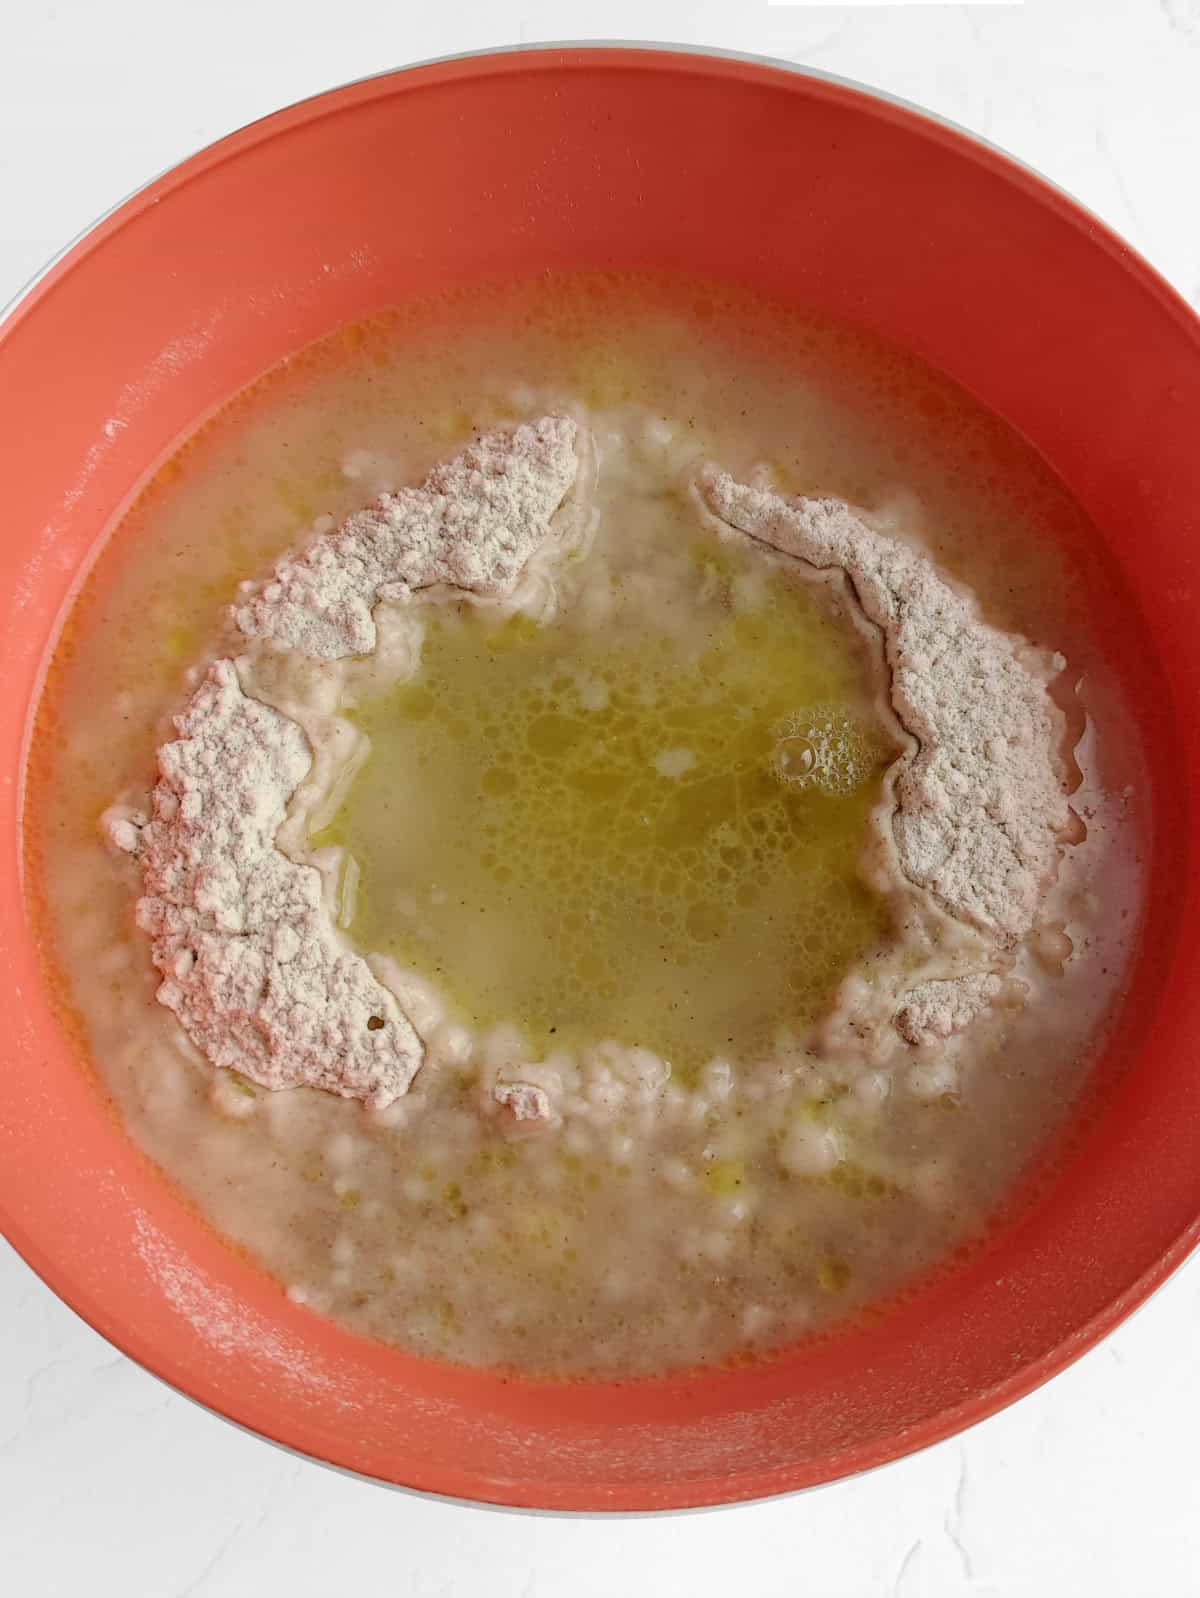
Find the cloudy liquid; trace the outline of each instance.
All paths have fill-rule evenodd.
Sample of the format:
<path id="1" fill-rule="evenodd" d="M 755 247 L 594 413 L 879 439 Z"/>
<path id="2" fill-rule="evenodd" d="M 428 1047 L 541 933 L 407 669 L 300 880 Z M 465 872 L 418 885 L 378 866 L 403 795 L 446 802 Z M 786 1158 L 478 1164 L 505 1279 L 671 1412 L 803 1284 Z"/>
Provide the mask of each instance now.
<path id="1" fill-rule="evenodd" d="M 362 949 L 383 951 L 434 980 L 473 1028 L 516 1021 L 535 1053 L 609 1037 L 659 1053 L 687 1077 L 716 1052 L 761 1053 L 802 1032 L 830 1001 L 839 978 L 887 929 L 886 909 L 858 869 L 870 811 L 879 799 L 883 769 L 895 752 L 878 718 L 883 671 L 829 589 L 791 578 L 750 551 L 731 553 L 698 533 L 694 512 L 667 498 L 639 519 L 639 574 L 657 563 L 652 591 L 626 572 L 598 625 L 573 619 L 569 576 L 562 620 L 542 627 L 520 619 L 502 624 L 469 607 L 430 626 L 416 677 L 351 714 L 371 740 L 371 753 L 333 826 L 317 840 L 347 847 L 361 870 L 352 937 Z"/>

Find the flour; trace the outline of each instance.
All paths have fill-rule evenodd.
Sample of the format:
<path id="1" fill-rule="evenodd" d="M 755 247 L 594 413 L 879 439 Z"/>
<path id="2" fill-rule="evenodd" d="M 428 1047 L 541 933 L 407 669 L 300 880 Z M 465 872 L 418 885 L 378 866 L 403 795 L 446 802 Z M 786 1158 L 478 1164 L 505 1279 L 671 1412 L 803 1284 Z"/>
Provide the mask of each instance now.
<path id="1" fill-rule="evenodd" d="M 965 1029 L 987 1009 L 1002 991 L 1003 983 L 999 976 L 989 971 L 955 978 L 930 980 L 912 987 L 906 995 L 904 1005 L 895 1018 L 896 1029 L 907 1042 L 916 1046 L 942 1041 Z"/>
<path id="2" fill-rule="evenodd" d="M 520 1082 L 498 1082 L 493 1090 L 493 1096 L 497 1104 L 508 1109 L 517 1122 L 549 1122 L 552 1115 L 550 1100 L 545 1090 L 532 1084 Z"/>
<path id="3" fill-rule="evenodd" d="M 572 419 L 557 414 L 510 430 L 494 430 L 430 472 L 421 487 L 381 495 L 372 507 L 349 517 L 340 527 L 317 537 L 302 555 L 283 557 L 266 583 L 249 585 L 233 616 L 242 633 L 324 661 L 371 653 L 377 641 L 373 610 L 379 600 L 403 600 L 440 586 L 484 598 L 496 598 L 509 591 L 532 556 L 546 543 L 550 522 L 577 480 L 577 426 Z"/>
<path id="4" fill-rule="evenodd" d="M 345 943 L 324 907 L 321 872 L 287 857 L 276 844 L 292 798 L 313 767 L 313 751 L 298 722 L 243 692 L 234 661 L 217 659 L 175 723 L 180 738 L 161 747 L 152 816 L 121 806 L 108 811 L 101 825 L 112 847 L 140 859 L 144 890 L 136 911 L 163 980 L 156 994 L 214 1066 L 234 1068 L 269 1089 L 306 1085 L 384 1105 L 406 1092 L 423 1059 L 423 1044 L 396 996 Z M 280 561 L 272 579 L 236 610 L 242 633 L 327 662 L 374 648 L 376 600 L 434 592 L 436 584 L 492 600 L 512 591 L 531 557 L 559 531 L 555 515 L 576 482 L 576 425 L 565 417 L 547 417 L 534 425 L 492 432 L 431 473 L 421 489 L 405 489 L 315 540 L 302 557 Z"/>
<path id="5" fill-rule="evenodd" d="M 137 906 L 138 925 L 150 936 L 153 961 L 164 978 L 156 994 L 214 1066 L 236 1069 L 267 1087 L 284 1089 L 300 1082 L 383 1104 L 405 1091 L 423 1060 L 421 1042 L 389 991 L 376 980 L 364 960 L 346 949 L 323 910 L 320 872 L 287 859 L 274 845 L 291 794 L 307 773 L 311 760 L 304 734 L 294 722 L 243 694 L 232 661 L 216 661 L 176 723 L 180 738 L 161 747 L 152 819 L 110 813 L 107 825 L 112 843 L 139 855 L 145 891 Z"/>
<path id="6" fill-rule="evenodd" d="M 1069 827 L 1070 812 L 1060 778 L 1058 752 L 1063 736 L 1062 718 L 1046 688 L 1058 663 L 1044 664 L 1019 640 L 982 622 L 971 603 L 953 591 L 914 548 L 874 532 L 842 502 L 791 498 L 740 483 L 713 467 L 703 470 L 697 485 L 702 503 L 721 525 L 818 568 L 844 571 L 865 615 L 883 631 L 895 713 L 917 747 L 898 761 L 893 775 L 897 808 L 891 824 L 897 853 L 904 875 L 931 894 L 946 911 L 1007 946 L 1031 930 L 1042 894 L 1057 869 L 1059 845 Z"/>

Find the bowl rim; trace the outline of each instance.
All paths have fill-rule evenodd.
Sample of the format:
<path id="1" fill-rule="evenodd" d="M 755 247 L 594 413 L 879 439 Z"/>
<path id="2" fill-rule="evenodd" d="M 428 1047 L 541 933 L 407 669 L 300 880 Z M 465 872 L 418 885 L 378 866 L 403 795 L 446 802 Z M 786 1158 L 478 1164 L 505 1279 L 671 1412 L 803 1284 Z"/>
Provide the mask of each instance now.
<path id="1" fill-rule="evenodd" d="M 744 64 L 808 79 L 842 89 L 950 133 L 956 142 L 988 153 L 1010 172 L 1022 176 L 1032 190 L 1066 203 L 1060 209 L 1088 222 L 1094 241 L 1140 269 L 1158 296 L 1194 330 L 1200 321 L 1200 313 L 1151 261 L 1075 193 L 1031 163 L 964 124 L 880 86 L 783 57 L 716 45 L 640 39 L 597 39 L 585 38 L 526 42 L 435 55 L 346 79 L 266 112 L 197 147 L 112 202 L 41 263 L 0 308 L 0 341 L 59 267 L 74 266 L 106 224 L 127 220 L 126 209 L 169 187 L 196 162 L 198 171 L 235 152 L 225 147 L 235 141 L 240 150 L 258 130 L 266 137 L 269 125 L 306 111 L 317 103 L 375 83 L 459 63 L 501 61 L 508 57 L 579 53 L 664 57 Z"/>
<path id="2" fill-rule="evenodd" d="M 1139 252 L 1068 190 L 1029 164 L 964 126 L 881 88 L 794 61 L 714 46 L 638 40 L 565 40 L 505 45 L 435 56 L 350 79 L 256 117 L 170 165 L 106 209 L 46 261 L 0 310 L 0 347 L 59 281 L 82 264 L 98 245 L 168 193 L 260 142 L 345 109 L 398 81 L 426 75 L 436 83 L 440 69 L 462 67 L 464 78 L 544 63 L 584 70 L 597 64 L 704 71 L 726 64 L 747 66 L 763 79 L 794 76 L 837 89 L 906 125 L 921 124 L 962 155 L 980 161 L 1079 230 L 1139 280 L 1193 341 L 1200 345 L 1200 317 L 1171 283 Z M 105 1328 L 112 1318 L 99 1305 L 80 1307 L 86 1296 L 61 1285 L 34 1237 L 25 1235 L 18 1219 L 0 1207 L 0 1233 L 54 1294 L 99 1335 L 170 1388 L 236 1427 L 300 1457 L 373 1483 L 456 1504 L 540 1514 L 588 1516 L 677 1514 L 808 1492 L 896 1463 L 960 1433 L 1027 1395 L 1081 1357 L 1153 1296 L 1200 1243 L 1199 1212 L 1139 1277 L 1060 1344 L 1022 1365 L 1010 1376 L 886 1438 L 854 1445 L 839 1456 L 835 1469 L 818 1481 L 789 1484 L 787 1467 L 770 1472 L 779 1485 L 762 1485 L 763 1473 L 750 1470 L 723 1472 L 720 1477 L 688 1481 L 660 1507 L 547 1507 L 525 1492 L 510 1497 L 482 1476 L 471 1493 L 443 1485 L 408 1484 L 376 1476 L 300 1448 L 282 1435 L 251 1425 L 194 1389 L 181 1374 L 168 1375 L 153 1356 L 132 1351 L 133 1336 Z M 431 1467 L 425 1474 L 432 1484 L 440 1473 Z M 739 1476 L 755 1485 L 738 1488 Z"/>

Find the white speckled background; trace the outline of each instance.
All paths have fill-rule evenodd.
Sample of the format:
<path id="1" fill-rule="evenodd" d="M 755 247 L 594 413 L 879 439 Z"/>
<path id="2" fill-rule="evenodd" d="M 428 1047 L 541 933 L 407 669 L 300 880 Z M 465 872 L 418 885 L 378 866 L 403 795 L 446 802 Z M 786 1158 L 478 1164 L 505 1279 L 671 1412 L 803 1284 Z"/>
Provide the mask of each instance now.
<path id="1" fill-rule="evenodd" d="M 1194 1352 L 1200 1309 L 1200 1268 L 1193 1261 L 1128 1325 L 1042 1391 L 956 1440 L 857 1481 L 758 1506 L 623 1524 L 465 1509 L 367 1485 L 286 1455 L 178 1398 L 90 1333 L 0 1242 L 0 1593 L 17 1598 L 242 1598 L 373 1598 L 607 1598 L 611 1595 L 894 1598 L 1177 1598 L 1200 1591 L 1200 1364 Z M 0 305 L 63 243 L 146 178 L 243 122 L 338 82 L 428 56 L 517 41 L 596 38 L 677 40 L 771 54 L 857 79 L 917 102 L 981 133 L 1054 178 L 1130 239 L 1197 306 L 1200 299 L 1200 0 L 1026 0 L 1026 5 L 795 6 L 748 0 L 413 0 L 389 5 L 380 0 L 111 0 L 15 1 L 0 14 Z"/>

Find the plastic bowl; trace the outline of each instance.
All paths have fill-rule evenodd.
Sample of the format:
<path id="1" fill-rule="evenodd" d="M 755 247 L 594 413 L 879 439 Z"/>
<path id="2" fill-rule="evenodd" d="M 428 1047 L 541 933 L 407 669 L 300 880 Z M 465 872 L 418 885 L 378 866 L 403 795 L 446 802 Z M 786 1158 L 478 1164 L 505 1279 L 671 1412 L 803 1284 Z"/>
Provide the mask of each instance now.
<path id="1" fill-rule="evenodd" d="M 1033 1388 L 1097 1340 L 1181 1262 L 1200 1228 L 1200 994 L 1187 958 L 1200 930 L 1193 850 L 1198 800 L 1200 642 L 1194 586 L 1200 524 L 1200 324 L 1145 263 L 1056 189 L 959 131 L 844 84 L 745 60 L 651 50 L 558 48 L 453 59 L 345 87 L 258 122 L 182 164 L 97 225 L 22 299 L 0 336 L 0 438 L 19 445 L 4 470 L 0 643 L 3 863 L 0 884 L 0 1004 L 10 1021 L 0 1089 L 0 1215 L 5 1233 L 43 1279 L 104 1336 L 174 1386 L 247 1427 L 318 1458 L 389 1481 L 472 1499 L 551 1508 L 655 1509 L 749 1498 L 818 1483 L 880 1463 L 946 1436 Z M 216 1237 L 130 1144 L 53 1016 L 23 907 L 19 846 L 22 767 L 33 699 L 62 608 L 115 512 L 182 433 L 281 357 L 344 323 L 449 282 L 542 269 L 611 266 L 675 269 L 732 280 L 869 326 L 943 369 L 1032 439 L 1101 529 L 1113 652 L 1144 714 L 1156 820 L 1150 920 L 1134 983 L 1099 1073 L 1107 1093 L 1048 1187 L 974 1253 L 874 1321 L 746 1367 L 623 1384 L 538 1384 L 422 1361 L 348 1334 L 287 1301 L 275 1283 Z"/>

